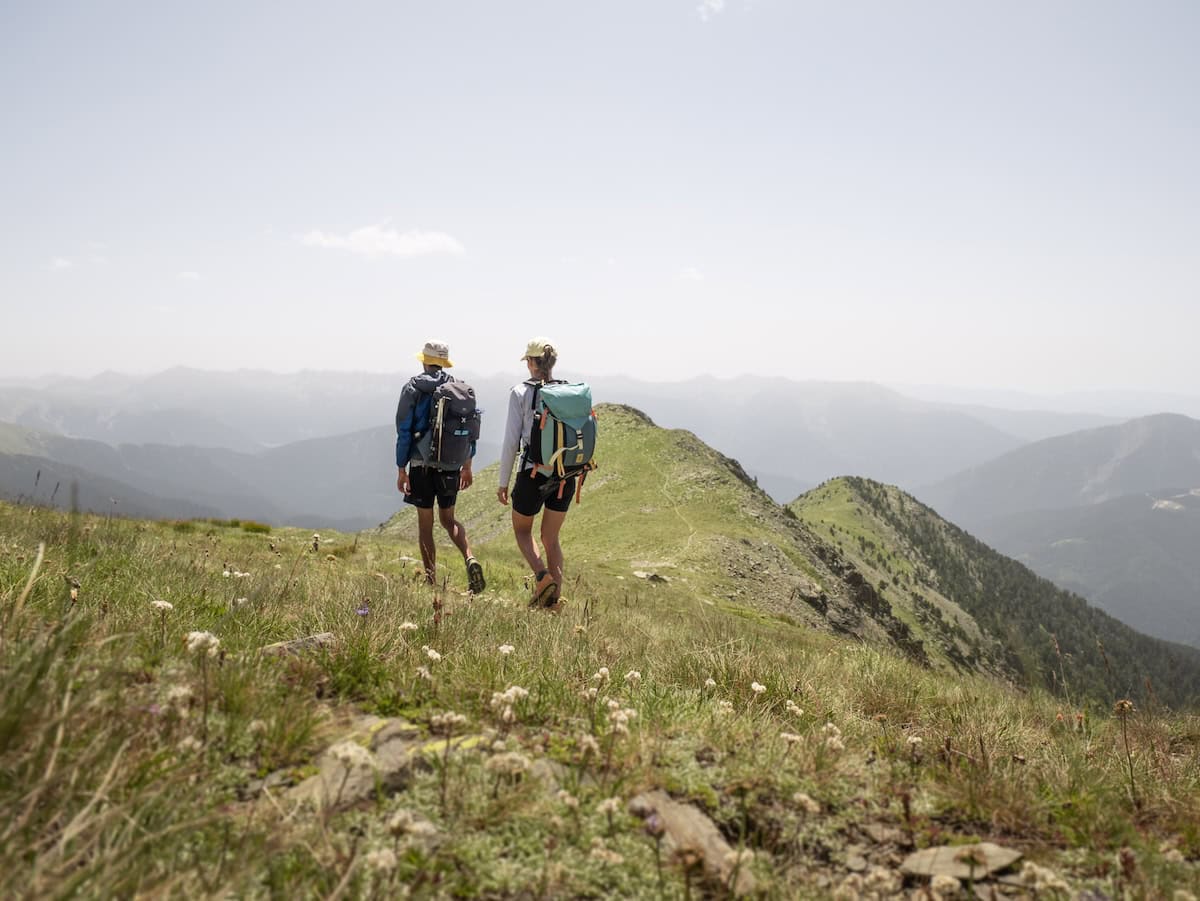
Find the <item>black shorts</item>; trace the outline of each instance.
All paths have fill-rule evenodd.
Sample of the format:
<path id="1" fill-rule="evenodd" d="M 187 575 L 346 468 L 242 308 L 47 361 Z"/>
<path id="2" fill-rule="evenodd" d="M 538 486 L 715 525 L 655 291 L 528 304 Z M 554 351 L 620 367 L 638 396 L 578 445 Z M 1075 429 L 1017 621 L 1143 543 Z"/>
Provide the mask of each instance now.
<path id="1" fill-rule="evenodd" d="M 454 508 L 460 483 L 460 470 L 440 470 L 433 467 L 417 466 L 409 466 L 410 491 L 404 497 L 404 502 L 420 509 L 433 509 L 435 498 L 440 509 Z"/>
<path id="2" fill-rule="evenodd" d="M 549 510 L 565 513 L 569 508 L 575 492 L 576 477 L 571 477 L 562 483 L 551 483 L 549 475 L 539 474 L 531 479 L 529 470 L 523 470 L 518 473 L 510 498 L 513 510 L 521 515 L 534 516 L 540 511 L 543 505 Z M 562 488 L 561 498 L 558 491 L 560 484 Z"/>

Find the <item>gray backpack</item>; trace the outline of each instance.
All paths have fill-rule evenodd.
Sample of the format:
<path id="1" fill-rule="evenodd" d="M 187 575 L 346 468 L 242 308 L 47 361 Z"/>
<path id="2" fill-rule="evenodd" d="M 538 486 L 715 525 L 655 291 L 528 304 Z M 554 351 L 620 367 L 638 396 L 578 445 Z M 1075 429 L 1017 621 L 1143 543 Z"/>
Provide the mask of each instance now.
<path id="1" fill-rule="evenodd" d="M 434 390 L 431 400 L 429 432 L 430 438 L 428 462 L 440 469 L 452 470 L 462 468 L 471 457 L 471 450 L 480 433 L 480 412 L 476 405 L 475 391 L 463 381 L 451 380 L 440 385 Z"/>

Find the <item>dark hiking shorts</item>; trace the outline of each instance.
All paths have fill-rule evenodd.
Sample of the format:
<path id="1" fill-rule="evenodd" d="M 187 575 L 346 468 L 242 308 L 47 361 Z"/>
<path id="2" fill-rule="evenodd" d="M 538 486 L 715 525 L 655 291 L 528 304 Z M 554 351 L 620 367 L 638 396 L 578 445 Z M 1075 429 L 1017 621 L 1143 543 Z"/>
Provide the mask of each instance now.
<path id="1" fill-rule="evenodd" d="M 439 470 L 433 467 L 409 466 L 410 492 L 404 496 L 404 502 L 420 509 L 433 509 L 435 497 L 439 508 L 444 509 L 455 507 L 460 481 L 460 470 Z"/>
<path id="2" fill-rule="evenodd" d="M 562 485 L 562 496 L 558 495 L 559 483 L 551 483 L 549 475 L 541 474 L 531 478 L 529 474 L 531 470 L 524 470 L 519 473 L 510 496 L 510 500 L 514 511 L 525 516 L 534 516 L 542 509 L 543 503 L 548 510 L 565 513 L 569 508 L 575 492 L 576 477 L 568 478 Z"/>

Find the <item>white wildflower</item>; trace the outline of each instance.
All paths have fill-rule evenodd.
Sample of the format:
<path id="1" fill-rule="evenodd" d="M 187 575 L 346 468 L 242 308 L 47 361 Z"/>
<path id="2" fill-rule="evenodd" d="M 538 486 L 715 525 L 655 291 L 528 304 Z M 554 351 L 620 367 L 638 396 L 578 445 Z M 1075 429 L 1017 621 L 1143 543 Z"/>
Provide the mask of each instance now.
<path id="1" fill-rule="evenodd" d="M 591 858 L 610 865 L 620 865 L 624 863 L 624 857 L 620 854 L 610 850 L 606 847 L 601 839 L 598 837 L 593 840 L 589 855 Z"/>
<path id="2" fill-rule="evenodd" d="M 168 705 L 175 706 L 184 706 L 188 704 L 194 696 L 192 690 L 189 686 L 181 684 L 177 684 L 171 686 L 166 693 L 166 701 Z"/>
<path id="3" fill-rule="evenodd" d="M 710 677 L 705 680 L 704 686 L 708 689 L 712 689 L 716 687 L 717 683 L 713 678 Z"/>
<path id="4" fill-rule="evenodd" d="M 388 873 L 395 869 L 398 863 L 396 856 L 393 850 L 386 848 L 370 851 L 365 858 L 367 866 L 371 869 L 383 873 Z"/>
<path id="5" fill-rule="evenodd" d="M 156 610 L 164 613 L 173 610 L 173 604 L 164 600 L 155 599 L 151 602 L 151 606 Z"/>
<path id="6" fill-rule="evenodd" d="M 788 699 L 785 704 L 785 708 L 787 712 L 798 717 L 802 716 L 804 712 L 795 702 L 790 699 Z"/>
<path id="7" fill-rule="evenodd" d="M 766 691 L 766 686 L 754 681 L 750 686 L 752 690 L 756 695 L 760 695 Z"/>
<path id="8" fill-rule="evenodd" d="M 1025 861 L 1020 874 L 1021 883 L 1033 889 L 1035 893 L 1059 891 L 1070 894 L 1070 886 L 1051 869 L 1039 866 L 1031 861 Z"/>
<path id="9" fill-rule="evenodd" d="M 840 738 L 842 734 L 840 729 L 836 725 L 831 722 L 827 722 L 822 728 L 822 733 L 828 737 Z"/>
<path id="10" fill-rule="evenodd" d="M 923 740 L 920 736 L 912 735 L 907 738 L 907 743 L 913 750 L 917 750 L 922 746 Z"/>
<path id="11" fill-rule="evenodd" d="M 585 754 L 589 753 L 597 755 L 600 753 L 600 747 L 598 742 L 595 737 L 589 734 L 581 734 L 578 739 L 577 743 L 581 751 Z"/>
<path id="12" fill-rule="evenodd" d="M 268 730 L 268 725 L 262 719 L 254 719 L 248 725 L 247 730 L 249 734 L 255 736 L 265 734 Z"/>
<path id="13" fill-rule="evenodd" d="M 428 646 L 423 646 L 422 650 L 430 661 L 437 662 L 442 659 L 442 655 L 437 651 Z"/>
<path id="14" fill-rule="evenodd" d="M 503 644 L 499 646 L 499 653 L 503 656 L 507 656 L 515 651 L 515 646 L 508 644 Z"/>
<path id="15" fill-rule="evenodd" d="M 793 796 L 793 800 L 806 814 L 813 815 L 820 813 L 821 808 L 818 802 L 805 792 L 796 792 Z"/>
<path id="16" fill-rule="evenodd" d="M 636 685 L 640 682 L 642 676 L 640 672 L 635 670 L 631 670 L 624 675 L 624 682 Z"/>
<path id="17" fill-rule="evenodd" d="M 393 836 L 398 838 L 411 833 L 416 822 L 418 821 L 412 812 L 406 809 L 399 809 L 389 820 L 387 826 L 388 830 Z"/>
<path id="18" fill-rule="evenodd" d="M 851 873 L 843 880 L 835 890 L 832 896 L 835 901 L 859 901 L 863 897 L 864 881 L 862 877 L 856 873 Z"/>
<path id="19" fill-rule="evenodd" d="M 876 866 L 872 868 L 865 880 L 865 888 L 875 896 L 884 897 L 891 897 L 900 887 L 900 879 L 897 874 L 883 867 Z"/>
<path id="20" fill-rule="evenodd" d="M 220 642 L 218 638 L 210 632 L 204 631 L 191 631 L 185 638 L 188 653 L 203 653 L 211 657 L 216 656 Z"/>
<path id="21" fill-rule="evenodd" d="M 222 576 L 225 578 L 229 578 L 232 576 L 232 572 L 230 570 L 226 569 L 222 571 Z"/>
<path id="22" fill-rule="evenodd" d="M 954 897 L 961 891 L 962 886 L 960 881 L 956 878 L 947 874 L 936 874 L 931 881 L 930 888 L 937 898 Z"/>
<path id="23" fill-rule="evenodd" d="M 178 743 L 177 748 L 181 753 L 192 753 L 200 751 L 203 747 L 202 743 L 193 736 L 187 736 Z"/>
<path id="24" fill-rule="evenodd" d="M 845 746 L 841 738 L 836 736 L 829 736 L 825 741 L 825 748 L 830 752 L 836 754 L 845 750 Z"/>
<path id="25" fill-rule="evenodd" d="M 432 681 L 433 679 L 432 675 L 429 669 L 424 666 L 419 666 L 415 671 L 418 678 L 427 681 Z"/>
<path id="26" fill-rule="evenodd" d="M 563 805 L 573 810 L 578 809 L 579 805 L 579 800 L 575 797 L 565 790 L 559 790 L 556 797 Z"/>
<path id="27" fill-rule="evenodd" d="M 399 626 L 399 631 L 404 632 L 414 631 L 418 629 L 418 626 L 410 621 L 406 621 Z"/>
<path id="28" fill-rule="evenodd" d="M 781 738 L 789 748 L 799 743 L 803 740 L 801 735 L 784 731 L 779 734 Z"/>
<path id="29" fill-rule="evenodd" d="M 597 672 L 593 674 L 592 679 L 602 684 L 609 680 L 610 672 L 606 666 L 601 666 Z"/>
<path id="30" fill-rule="evenodd" d="M 734 710 L 734 706 L 732 702 L 728 700 L 720 700 L 717 705 L 719 713 L 726 714 L 731 714 Z"/>
<path id="31" fill-rule="evenodd" d="M 616 797 L 610 797 L 600 801 L 596 808 L 599 813 L 608 815 L 612 815 L 620 812 L 622 807 L 622 802 L 620 798 Z"/>
<path id="32" fill-rule="evenodd" d="M 453 712 L 446 712 L 432 716 L 430 722 L 433 729 L 440 731 L 444 731 L 452 729 L 458 726 L 465 725 L 468 721 L 466 716 Z"/>
<path id="33" fill-rule="evenodd" d="M 345 740 L 329 748 L 330 755 L 349 769 L 361 768 L 368 769 L 374 767 L 374 758 L 370 751 L 352 740 Z"/>
<path id="34" fill-rule="evenodd" d="M 586 700 L 592 701 L 596 700 L 598 693 L 598 689 L 594 687 L 590 687 L 580 691 L 580 697 Z"/>
<path id="35" fill-rule="evenodd" d="M 514 777 L 529 771 L 532 766 L 531 760 L 526 756 L 518 752 L 507 752 L 490 757 L 484 765 L 486 770 L 507 776 Z"/>

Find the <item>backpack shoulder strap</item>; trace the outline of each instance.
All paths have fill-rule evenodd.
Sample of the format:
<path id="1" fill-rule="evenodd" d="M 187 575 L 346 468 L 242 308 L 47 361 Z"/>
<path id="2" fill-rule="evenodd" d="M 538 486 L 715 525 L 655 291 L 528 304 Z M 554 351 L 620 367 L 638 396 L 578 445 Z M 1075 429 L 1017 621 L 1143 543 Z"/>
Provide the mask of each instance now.
<path id="1" fill-rule="evenodd" d="M 523 384 L 533 389 L 531 393 L 531 401 L 530 410 L 536 410 L 537 397 L 540 390 L 544 383 L 540 380 L 534 379 L 528 379 L 523 382 Z"/>

